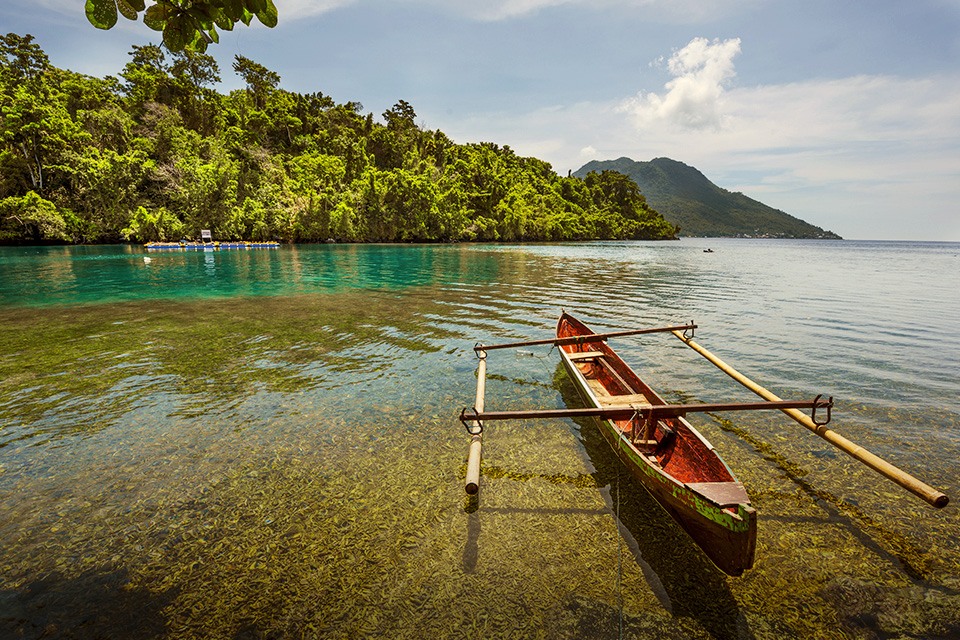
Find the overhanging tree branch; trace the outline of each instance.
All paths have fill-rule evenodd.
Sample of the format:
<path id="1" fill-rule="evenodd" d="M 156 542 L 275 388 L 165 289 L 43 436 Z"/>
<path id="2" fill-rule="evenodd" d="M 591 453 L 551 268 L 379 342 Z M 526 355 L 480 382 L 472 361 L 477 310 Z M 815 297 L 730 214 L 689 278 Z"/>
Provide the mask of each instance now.
<path id="1" fill-rule="evenodd" d="M 278 24 L 278 12 L 273 0 L 151 0 L 149 7 L 144 0 L 86 0 L 85 10 L 88 21 L 96 28 L 108 30 L 115 26 L 119 14 L 130 20 L 135 20 L 143 12 L 143 22 L 153 30 L 162 32 L 164 45 L 171 51 L 191 50 L 203 53 L 209 44 L 219 42 L 217 28 L 230 32 L 238 21 L 249 26 L 254 16 L 265 26 L 272 28 Z"/>

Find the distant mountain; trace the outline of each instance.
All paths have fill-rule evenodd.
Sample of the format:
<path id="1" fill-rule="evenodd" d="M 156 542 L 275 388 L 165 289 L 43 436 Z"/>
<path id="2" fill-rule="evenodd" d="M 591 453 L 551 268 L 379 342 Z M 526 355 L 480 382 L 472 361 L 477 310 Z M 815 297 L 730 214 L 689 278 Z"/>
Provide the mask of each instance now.
<path id="1" fill-rule="evenodd" d="M 825 238 L 840 239 L 838 235 L 820 228 L 737 192 L 731 192 L 715 185 L 695 168 L 668 158 L 656 158 L 648 162 L 639 162 L 623 157 L 616 160 L 589 162 L 573 174 L 581 178 L 592 172 L 614 170 L 630 177 L 636 182 L 650 207 L 658 211 L 668 222 L 680 226 L 680 236 L 729 237 Z"/>

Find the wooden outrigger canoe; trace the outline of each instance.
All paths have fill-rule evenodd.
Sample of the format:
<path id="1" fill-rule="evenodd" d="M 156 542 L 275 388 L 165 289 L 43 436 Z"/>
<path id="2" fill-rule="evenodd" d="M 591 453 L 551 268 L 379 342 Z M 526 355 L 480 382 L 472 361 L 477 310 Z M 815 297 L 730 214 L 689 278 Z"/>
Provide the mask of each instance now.
<path id="1" fill-rule="evenodd" d="M 629 330 L 598 334 L 564 311 L 558 320 L 555 338 L 493 345 L 474 345 L 480 361 L 477 373 L 477 394 L 473 410 L 463 408 L 459 417 L 472 438 L 467 460 L 465 489 L 469 495 L 478 493 L 484 421 L 533 418 L 598 417 L 601 432 L 628 469 L 667 512 L 679 523 L 717 567 L 729 575 L 738 576 L 753 565 L 756 547 L 757 517 L 745 489 L 711 444 L 683 417 L 690 412 L 775 409 L 938 509 L 948 505 L 949 497 L 829 429 L 833 400 L 784 401 L 728 365 L 691 339 L 695 324 L 667 327 Z M 749 403 L 669 405 L 664 402 L 606 343 L 609 338 L 668 331 L 765 401 Z M 562 363 L 585 403 L 587 408 L 484 412 L 486 360 L 488 350 L 548 344 L 560 347 Z M 817 420 L 817 409 L 826 409 L 826 419 Z M 809 416 L 798 410 L 805 408 L 812 410 Z"/>
<path id="2" fill-rule="evenodd" d="M 684 417 L 644 418 L 643 411 L 655 406 L 665 406 L 666 402 L 653 390 L 604 342 L 582 342 L 560 346 L 561 361 L 586 405 L 597 408 L 628 407 L 635 410 L 634 415 L 624 419 L 600 417 L 598 421 L 603 435 L 631 473 L 690 536 L 719 569 L 730 575 L 739 576 L 754 564 L 757 528 L 757 514 L 743 485 L 709 442 Z M 558 320 L 556 338 L 591 335 L 595 332 L 565 312 Z"/>

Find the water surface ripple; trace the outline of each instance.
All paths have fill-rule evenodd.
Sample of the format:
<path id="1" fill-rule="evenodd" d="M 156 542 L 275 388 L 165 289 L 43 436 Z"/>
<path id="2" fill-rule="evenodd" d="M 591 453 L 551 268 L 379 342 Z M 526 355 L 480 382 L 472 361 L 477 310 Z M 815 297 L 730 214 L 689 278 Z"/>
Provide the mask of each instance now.
<path id="1" fill-rule="evenodd" d="M 252 251 L 152 252 L 131 246 L 0 248 L 0 635 L 13 637 L 122 638 L 461 638 L 630 638 L 941 637 L 960 636 L 960 523 L 955 505 L 937 512 L 784 418 L 770 413 L 702 415 L 693 420 L 739 475 L 759 512 L 757 565 L 741 579 L 723 577 L 620 466 L 591 422 L 560 420 L 497 423 L 486 431 L 480 500 L 466 500 L 462 490 L 467 437 L 455 416 L 475 393 L 474 344 L 549 338 L 561 307 L 602 331 L 697 322 L 697 341 L 781 397 L 807 399 L 821 392 L 837 398 L 833 426 L 844 435 L 960 500 L 960 297 L 960 245 L 944 243 L 692 240 L 668 243 L 616 242 L 521 245 L 323 245 Z M 754 397 L 668 334 L 618 340 L 612 346 L 672 403 L 750 400 Z M 549 347 L 490 352 L 487 409 L 573 407 L 576 396 Z"/>

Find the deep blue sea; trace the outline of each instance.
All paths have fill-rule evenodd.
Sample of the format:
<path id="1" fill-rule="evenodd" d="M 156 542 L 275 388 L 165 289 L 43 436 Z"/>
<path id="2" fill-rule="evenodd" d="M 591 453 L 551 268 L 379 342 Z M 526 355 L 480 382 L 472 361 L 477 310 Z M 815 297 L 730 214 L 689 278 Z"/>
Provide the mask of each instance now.
<path id="1" fill-rule="evenodd" d="M 512 245 L 313 245 L 251 250 L 150 251 L 135 246 L 0 247 L 0 584 L 0 636 L 87 638 L 923 638 L 960 637 L 960 243 L 686 239 L 676 242 L 607 242 Z M 473 401 L 476 383 L 473 344 L 549 338 L 562 307 L 599 332 L 697 322 L 696 341 L 784 399 L 834 396 L 832 429 L 949 495 L 954 503 L 936 510 L 779 414 L 764 412 L 690 416 L 744 483 L 760 516 L 756 567 L 739 579 L 723 576 L 622 468 L 590 422 L 554 420 L 497 423 L 486 429 L 480 499 L 467 500 L 462 488 L 468 437 L 455 416 Z M 756 398 L 668 333 L 611 341 L 626 361 L 670 402 L 750 401 Z M 571 387 L 550 347 L 490 352 L 486 409 L 563 407 L 572 402 Z"/>

